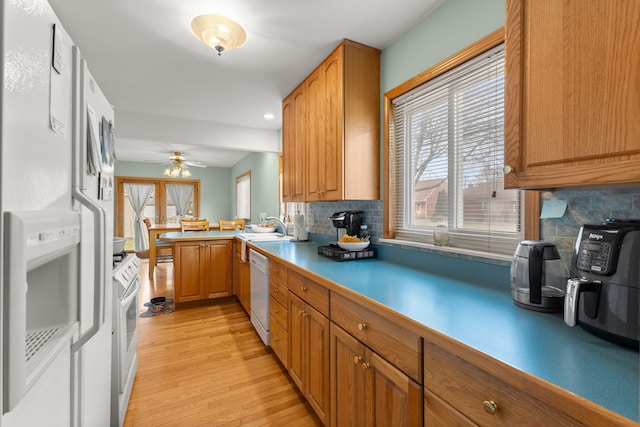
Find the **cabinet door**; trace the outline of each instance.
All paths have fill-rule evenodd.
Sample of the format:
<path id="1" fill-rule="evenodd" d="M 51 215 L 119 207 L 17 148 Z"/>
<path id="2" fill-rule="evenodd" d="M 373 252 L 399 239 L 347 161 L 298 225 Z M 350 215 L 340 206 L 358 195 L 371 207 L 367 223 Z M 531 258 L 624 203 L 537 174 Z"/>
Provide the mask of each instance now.
<path id="1" fill-rule="evenodd" d="M 633 1 L 565 0 L 507 0 L 506 5 L 506 30 L 505 164 L 512 168 L 513 172 L 505 176 L 505 187 L 544 188 L 604 183 L 638 182 L 640 177 L 640 105 L 637 98 L 640 91 L 640 38 L 637 31 L 640 18 L 640 2 Z"/>
<path id="2" fill-rule="evenodd" d="M 322 82 L 324 87 L 325 131 L 324 143 L 320 155 L 324 156 L 324 168 L 317 170 L 322 175 L 323 189 L 323 198 L 327 200 L 342 200 L 342 181 L 344 173 L 343 166 L 344 119 L 343 74 L 343 54 L 345 47 L 341 46 L 328 57 L 322 65 Z"/>
<path id="3" fill-rule="evenodd" d="M 182 242 L 174 244 L 174 298 L 177 303 L 200 300 L 205 298 L 203 289 L 201 285 L 201 274 L 203 266 L 203 261 L 200 255 L 201 246 L 202 242 Z"/>
<path id="4" fill-rule="evenodd" d="M 367 409 L 368 425 L 379 426 L 417 426 L 422 425 L 423 415 L 422 387 L 406 375 L 372 351 L 367 349 L 366 361 L 368 365 L 367 374 Z"/>
<path id="5" fill-rule="evenodd" d="M 236 294 L 239 301 L 247 314 L 250 314 L 250 268 L 248 260 L 246 261 L 242 261 L 241 253 L 237 252 L 235 258 L 235 274 Z"/>
<path id="6" fill-rule="evenodd" d="M 289 305 L 288 309 L 289 313 L 289 373 L 293 381 L 303 393 L 305 353 L 304 342 L 303 338 L 304 332 L 304 305 L 303 301 L 292 293 L 289 293 Z"/>
<path id="7" fill-rule="evenodd" d="M 365 372 L 361 363 L 365 353 L 365 347 L 357 340 L 334 324 L 331 324 L 330 361 L 331 417 L 332 421 L 331 425 L 335 427 L 365 426 L 365 411 L 366 393 Z"/>
<path id="8" fill-rule="evenodd" d="M 232 295 L 232 272 L 231 267 L 232 241 L 226 240 L 224 241 L 217 241 L 205 242 L 202 249 L 203 263 L 203 285 L 205 298 L 216 298 Z"/>
<path id="9" fill-rule="evenodd" d="M 305 106 L 304 85 L 302 85 L 283 101 L 283 123 L 282 127 L 283 145 L 283 201 L 287 202 L 304 201 L 305 191 L 304 187 L 305 183 L 305 149 L 306 145 L 305 122 Z"/>
<path id="10" fill-rule="evenodd" d="M 307 149 L 306 160 L 307 158 L 306 193 L 306 201 L 315 201 L 323 199 L 324 181 L 325 156 L 324 152 L 326 145 L 325 135 L 324 92 L 324 86 L 322 68 L 318 68 L 314 73 L 310 75 L 306 81 L 305 94 L 306 101 Z"/>
<path id="11" fill-rule="evenodd" d="M 305 312 L 303 316 L 305 320 L 306 334 L 305 340 L 306 354 L 306 366 L 307 374 L 306 397 L 313 408 L 322 421 L 326 424 L 328 423 L 329 407 L 329 320 L 323 315 L 309 305 L 305 303 Z"/>

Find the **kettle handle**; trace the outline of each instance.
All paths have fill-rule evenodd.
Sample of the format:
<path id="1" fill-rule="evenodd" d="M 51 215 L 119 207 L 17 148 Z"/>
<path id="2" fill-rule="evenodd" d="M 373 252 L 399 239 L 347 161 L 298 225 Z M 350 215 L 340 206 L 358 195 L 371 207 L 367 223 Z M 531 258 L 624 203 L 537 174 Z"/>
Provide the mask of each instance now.
<path id="1" fill-rule="evenodd" d="M 533 304 L 542 304 L 542 267 L 544 251 L 544 247 L 540 247 L 536 245 L 529 246 L 529 272 L 530 302 Z"/>

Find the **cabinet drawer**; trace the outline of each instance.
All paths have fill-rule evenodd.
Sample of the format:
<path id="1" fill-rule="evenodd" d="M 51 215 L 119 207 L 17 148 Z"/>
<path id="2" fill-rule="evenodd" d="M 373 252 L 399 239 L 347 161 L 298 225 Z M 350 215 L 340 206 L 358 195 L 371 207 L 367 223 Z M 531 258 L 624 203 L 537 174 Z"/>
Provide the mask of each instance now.
<path id="1" fill-rule="evenodd" d="M 270 345 L 274 352 L 286 369 L 288 369 L 288 333 L 280 325 L 273 316 L 271 316 L 270 329 Z"/>
<path id="2" fill-rule="evenodd" d="M 285 305 L 284 307 L 273 295 L 270 298 L 270 304 L 269 309 L 271 318 L 276 320 L 284 330 L 288 330 L 288 311 Z"/>
<path id="3" fill-rule="evenodd" d="M 289 282 L 289 291 L 293 292 L 324 315 L 328 317 L 329 313 L 329 290 L 325 287 L 295 272 L 291 271 L 288 278 Z"/>
<path id="4" fill-rule="evenodd" d="M 541 401 L 518 388 L 506 383 L 485 371 L 430 342 L 425 339 L 424 348 L 424 382 L 426 387 L 475 423 L 485 426 L 530 425 L 534 416 L 546 425 L 576 425 L 577 421 L 547 403 Z M 495 411 L 492 415 L 485 406 L 495 405 Z"/>
<path id="5" fill-rule="evenodd" d="M 467 427 L 478 426 L 426 388 L 424 388 L 424 427 L 431 427 L 447 426 L 454 427 Z"/>
<path id="6" fill-rule="evenodd" d="M 421 359 L 421 337 L 407 330 L 384 317 L 371 311 L 344 297 L 332 292 L 331 297 L 331 320 L 418 382 L 422 384 Z"/>
<path id="7" fill-rule="evenodd" d="M 288 269 L 282 264 L 270 258 L 269 272 L 270 270 L 270 279 L 277 279 L 278 281 L 286 286 L 287 282 L 287 275 Z"/>
<path id="8" fill-rule="evenodd" d="M 278 281 L 271 279 L 270 282 L 270 295 L 274 297 L 281 305 L 287 306 L 288 304 L 287 300 L 288 290 L 285 285 Z"/>

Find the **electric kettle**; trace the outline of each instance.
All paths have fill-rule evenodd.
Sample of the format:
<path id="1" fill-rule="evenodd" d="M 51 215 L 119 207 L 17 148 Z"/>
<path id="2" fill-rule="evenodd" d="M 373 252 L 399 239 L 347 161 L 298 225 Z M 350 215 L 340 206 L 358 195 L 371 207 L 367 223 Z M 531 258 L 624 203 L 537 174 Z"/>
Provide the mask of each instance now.
<path id="1" fill-rule="evenodd" d="M 514 303 L 520 307 L 532 310 L 547 312 L 561 312 L 564 308 L 565 291 L 568 273 L 554 244 L 538 240 L 526 240 L 519 243 L 514 255 L 510 270 L 511 292 Z"/>

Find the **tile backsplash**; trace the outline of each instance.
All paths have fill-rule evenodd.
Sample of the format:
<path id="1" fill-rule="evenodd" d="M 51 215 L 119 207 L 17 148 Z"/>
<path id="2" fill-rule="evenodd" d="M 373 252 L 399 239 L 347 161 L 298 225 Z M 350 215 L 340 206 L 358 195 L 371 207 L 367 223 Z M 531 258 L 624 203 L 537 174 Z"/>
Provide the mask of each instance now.
<path id="1" fill-rule="evenodd" d="M 640 184 L 631 184 L 616 186 L 560 190 L 542 193 L 542 200 L 563 200 L 567 202 L 567 210 L 562 218 L 541 219 L 541 238 L 556 245 L 565 264 L 569 270 L 574 247 L 581 224 L 600 224 L 607 218 L 626 219 L 640 219 Z"/>
<path id="2" fill-rule="evenodd" d="M 569 271 L 574 246 L 580 226 L 584 224 L 598 224 L 607 218 L 630 219 L 640 219 L 640 184 L 625 184 L 625 185 L 556 190 L 542 193 L 542 200 L 563 200 L 567 202 L 567 209 L 562 218 L 540 219 L 541 235 L 542 239 L 556 244 L 564 263 Z M 383 209 L 382 200 L 368 201 L 315 202 L 306 204 L 306 219 L 309 232 L 333 236 L 336 232 L 329 218 L 334 212 L 344 210 L 363 210 L 365 214 L 365 221 L 373 238 L 379 238 L 382 233 Z"/>

